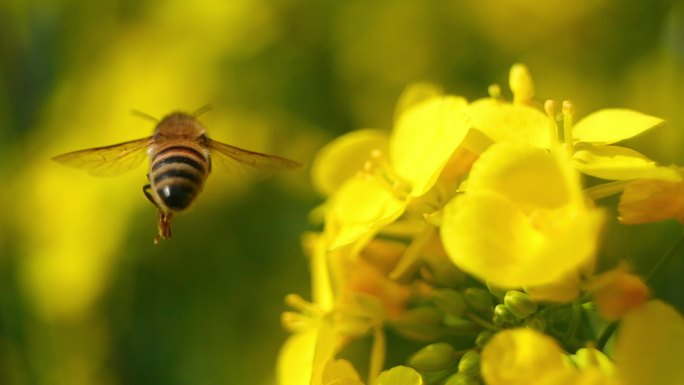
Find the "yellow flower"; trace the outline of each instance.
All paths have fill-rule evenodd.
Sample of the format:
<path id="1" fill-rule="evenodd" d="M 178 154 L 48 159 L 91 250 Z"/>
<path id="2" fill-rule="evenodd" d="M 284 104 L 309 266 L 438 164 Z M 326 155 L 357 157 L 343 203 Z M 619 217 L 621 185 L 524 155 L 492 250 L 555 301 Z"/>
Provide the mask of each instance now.
<path id="1" fill-rule="evenodd" d="M 660 301 L 650 301 L 640 308 L 633 311 L 626 315 L 621 322 L 615 346 L 615 362 L 625 385 L 679 385 L 684 384 L 684 371 L 682 367 L 682 357 L 684 357 L 684 318 L 670 306 Z"/>
<path id="2" fill-rule="evenodd" d="M 576 125 L 572 126 L 572 108 L 565 105 L 564 111 L 566 122 L 564 130 L 571 133 L 571 142 L 574 147 L 573 162 L 576 168 L 582 173 L 603 179 L 616 180 L 627 180 L 645 178 L 650 178 L 670 180 L 677 178 L 677 174 L 674 170 L 657 166 L 656 163 L 633 149 L 611 145 L 617 142 L 634 137 L 656 127 L 662 126 L 665 122 L 661 119 L 628 109 L 602 109 L 591 114 L 579 121 Z"/>
<path id="3" fill-rule="evenodd" d="M 490 144 L 501 142 L 526 144 L 541 148 L 547 148 L 551 147 L 550 124 L 549 119 L 545 113 L 533 107 L 534 86 L 530 73 L 523 64 L 516 64 L 511 67 L 509 78 L 509 85 L 514 97 L 513 103 L 507 103 L 500 99 L 498 86 L 490 87 L 490 93 L 493 93 L 492 97 L 474 101 L 468 107 L 473 123 L 473 129 L 483 134 L 490 140 Z M 485 149 L 487 144 L 473 145 L 473 140 L 468 140 L 465 145 L 478 153 Z"/>
<path id="4" fill-rule="evenodd" d="M 390 138 L 389 152 L 391 165 L 399 179 L 408 185 L 408 196 L 419 197 L 425 194 L 434 184 L 454 152 L 464 139 L 470 128 L 470 119 L 467 113 L 467 101 L 461 97 L 436 95 L 412 105 L 400 112 Z"/>
<path id="5" fill-rule="evenodd" d="M 330 360 L 326 365 L 323 371 L 322 378 L 322 385 L 364 385 L 360 378 L 357 371 L 349 361 L 341 359 L 337 360 Z"/>
<path id="6" fill-rule="evenodd" d="M 554 339 L 535 330 L 521 329 L 509 329 L 498 333 L 490 340 L 483 350 L 481 367 L 482 377 L 488 385 L 621 385 L 622 383 L 614 363 L 600 351 L 590 348 L 579 349 L 576 354 L 569 357 Z"/>
<path id="7" fill-rule="evenodd" d="M 673 218 L 684 224 L 684 180 L 678 180 L 644 179 L 633 181 L 627 184 L 620 198 L 620 202 L 618 207 L 620 222 L 627 224 L 635 224 L 659 221 Z"/>
<path id="8" fill-rule="evenodd" d="M 393 266 L 405 249 L 388 242 L 376 241 L 360 255 L 352 254 L 352 247 L 342 247 L 330 252 L 326 236 L 321 234 L 308 234 L 304 239 L 304 244 L 311 256 L 312 285 L 314 302 L 310 303 L 295 295 L 289 295 L 286 299 L 287 303 L 298 311 L 283 313 L 283 325 L 294 333 L 283 346 L 278 361 L 278 383 L 282 385 L 325 384 L 325 375 L 336 377 L 340 367 L 347 367 L 344 363 L 331 364 L 349 340 L 369 334 L 373 334 L 370 371 L 372 379 L 379 374 L 384 363 L 385 347 L 383 325 L 386 320 L 395 318 L 403 312 L 410 290 L 408 286 L 401 285 L 387 278 L 388 266 Z M 353 381 L 345 368 L 344 381 Z"/>
<path id="9" fill-rule="evenodd" d="M 542 285 L 555 281 L 564 274 L 574 271 L 591 261 L 595 252 L 602 219 L 601 212 L 586 205 L 577 176 L 566 156 L 560 151 L 549 151 L 525 145 L 500 143 L 490 147 L 473 166 L 465 192 L 448 203 L 444 209 L 441 236 L 446 250 L 454 263 L 468 273 L 503 288 Z"/>
<path id="10" fill-rule="evenodd" d="M 355 369 L 349 361 L 341 359 L 337 360 L 331 360 L 327 363 L 322 376 L 322 385 L 364 385 Z M 377 377 L 372 379 L 369 383 L 375 385 L 423 385 L 423 381 L 420 375 L 414 369 L 404 366 L 398 366 L 381 373 Z"/>
<path id="11" fill-rule="evenodd" d="M 327 211 L 325 218 L 325 233 L 330 239 L 329 246 L 331 250 L 357 242 L 362 245 L 368 242 L 381 228 L 394 221 L 402 215 L 406 207 L 407 201 L 400 198 L 389 188 L 376 178 L 365 175 L 360 175 L 344 182 L 340 187 L 330 198 L 326 205 Z"/>
<path id="12" fill-rule="evenodd" d="M 596 305 L 600 315 L 607 320 L 615 320 L 620 318 L 627 313 L 639 307 L 647 301 L 649 297 L 650 291 L 644 282 L 636 275 L 629 273 L 628 267 L 621 266 L 617 268 L 595 277 L 592 280 L 587 286 L 588 291 L 592 294 L 593 300 Z"/>
<path id="13" fill-rule="evenodd" d="M 572 384 L 576 373 L 565 364 L 562 350 L 552 338 L 531 329 L 511 329 L 497 333 L 482 350 L 481 361 L 481 374 L 487 385 L 551 385 Z"/>
<path id="14" fill-rule="evenodd" d="M 360 129 L 339 137 L 329 143 L 318 152 L 312 164 L 311 169 L 312 184 L 317 191 L 323 195 L 328 196 L 332 194 L 347 180 L 357 175 L 369 159 L 372 152 L 376 151 L 387 153 L 389 134 L 383 130 L 375 129 Z"/>
<path id="15" fill-rule="evenodd" d="M 460 97 L 442 95 L 418 86 L 407 90 L 400 101 L 394 128 L 387 144 L 377 131 L 366 130 L 349 134 L 333 142 L 320 153 L 315 162 L 314 179 L 321 190 L 327 193 L 334 191 L 324 206 L 326 233 L 330 240 L 329 247 L 333 249 L 355 242 L 357 251 L 382 228 L 400 217 L 411 200 L 423 196 L 434 186 L 447 164 L 456 167 L 459 161 L 451 158 L 470 130 L 470 120 L 466 110 L 467 102 Z M 459 153 L 467 164 L 472 160 L 467 153 Z M 351 171 L 365 163 L 365 173 Z M 364 158 L 362 153 L 367 153 L 368 157 Z"/>

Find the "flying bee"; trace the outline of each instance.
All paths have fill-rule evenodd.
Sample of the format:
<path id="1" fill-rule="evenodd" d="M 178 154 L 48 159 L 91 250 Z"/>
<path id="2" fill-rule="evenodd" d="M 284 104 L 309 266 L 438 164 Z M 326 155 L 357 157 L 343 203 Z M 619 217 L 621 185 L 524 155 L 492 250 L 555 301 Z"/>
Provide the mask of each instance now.
<path id="1" fill-rule="evenodd" d="M 147 176 L 149 183 L 143 186 L 143 194 L 156 206 L 158 213 L 158 231 L 154 241 L 156 245 L 161 239 L 171 239 L 171 221 L 174 213 L 185 210 L 195 199 L 202 190 L 205 181 L 212 169 L 212 158 L 219 160 L 231 166 L 240 166 L 250 171 L 263 172 L 267 173 L 295 168 L 301 166 L 298 162 L 273 155 L 264 154 L 243 149 L 211 139 L 206 134 L 206 130 L 196 117 L 206 109 L 202 109 L 193 114 L 174 112 L 166 116 L 158 122 L 152 136 L 108 146 L 86 149 L 67 153 L 54 157 L 53 160 L 68 166 L 87 170 L 91 175 L 102 176 L 114 176 L 130 170 L 139 165 L 147 155 L 151 159 Z M 157 121 L 152 117 L 139 113 L 144 116 Z"/>

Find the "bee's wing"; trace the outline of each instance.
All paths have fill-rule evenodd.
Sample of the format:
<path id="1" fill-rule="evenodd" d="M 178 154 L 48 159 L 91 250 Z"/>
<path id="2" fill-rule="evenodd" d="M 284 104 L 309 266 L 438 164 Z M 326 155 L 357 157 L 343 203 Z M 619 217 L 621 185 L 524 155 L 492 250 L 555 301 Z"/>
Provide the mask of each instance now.
<path id="1" fill-rule="evenodd" d="M 274 172 L 297 168 L 302 165 L 295 161 L 277 156 L 250 151 L 210 139 L 208 139 L 208 146 L 211 151 L 212 158 L 217 160 L 230 171 L 239 173 L 246 172 L 252 175 L 261 176 L 266 176 Z"/>
<path id="2" fill-rule="evenodd" d="M 152 141 L 152 136 L 147 138 L 139 139 L 113 145 L 82 150 L 71 152 L 56 156 L 52 159 L 62 164 L 72 167 L 87 170 L 91 175 L 100 176 L 115 176 L 125 172 L 131 170 L 140 164 L 146 158 L 146 150 Z"/>

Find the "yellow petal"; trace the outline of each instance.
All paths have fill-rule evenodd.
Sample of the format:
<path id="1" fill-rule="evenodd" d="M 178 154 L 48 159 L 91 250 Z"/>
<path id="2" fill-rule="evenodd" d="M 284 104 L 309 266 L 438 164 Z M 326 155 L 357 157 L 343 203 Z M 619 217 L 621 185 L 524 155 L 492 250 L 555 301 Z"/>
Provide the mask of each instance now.
<path id="1" fill-rule="evenodd" d="M 466 111 L 467 102 L 464 98 L 450 96 L 430 98 L 407 109 L 398 117 L 390 139 L 390 159 L 395 171 L 402 180 L 411 186 L 410 196 L 420 196 L 427 192 L 434 184 L 453 153 L 463 140 L 470 128 L 470 121 Z"/>
<path id="2" fill-rule="evenodd" d="M 627 224 L 633 224 L 653 222 L 674 218 L 684 223 L 684 181 L 672 181 L 648 179 L 644 179 L 631 182 L 627 184 L 620 198 L 620 202 L 618 208 L 620 215 L 620 222 Z"/>
<path id="3" fill-rule="evenodd" d="M 664 120 L 632 110 L 626 109 L 602 109 L 587 116 L 578 122 L 573 129 L 573 138 L 575 142 L 580 142 L 598 144 L 609 144 L 633 137 L 653 128 L 664 124 Z"/>
<path id="4" fill-rule="evenodd" d="M 541 148 L 550 148 L 549 128 L 549 121 L 547 116 L 541 111 L 523 104 L 509 104 L 488 98 L 475 101 L 469 105 L 469 110 L 473 120 L 472 124 L 473 128 L 481 132 L 495 142 L 520 143 L 526 144 Z"/>
<path id="5" fill-rule="evenodd" d="M 330 238 L 329 248 L 332 249 L 352 243 L 363 238 L 369 238 L 381 227 L 393 221 L 403 213 L 406 203 L 398 198 L 388 187 L 381 184 L 375 177 L 356 177 L 345 182 L 331 199 L 330 210 L 326 218 L 326 233 Z"/>
<path id="6" fill-rule="evenodd" d="M 278 385 L 310 385 L 311 381 L 313 361 L 318 331 L 315 329 L 310 329 L 303 332 L 291 335 L 286 341 L 282 347 L 279 354 L 276 368 L 277 380 Z"/>
<path id="7" fill-rule="evenodd" d="M 422 385 L 423 383 L 422 377 L 414 369 L 404 366 L 398 366 L 381 373 L 373 384 L 376 385 Z"/>
<path id="8" fill-rule="evenodd" d="M 348 133 L 330 142 L 318 152 L 311 166 L 312 182 L 315 189 L 320 193 L 327 196 L 337 190 L 343 182 L 352 177 L 362 170 L 365 163 L 370 159 L 372 150 L 380 150 L 383 154 L 387 152 L 389 134 L 383 130 L 373 129 L 364 129 Z"/>
<path id="9" fill-rule="evenodd" d="M 602 216 L 598 213 L 581 210 L 575 213 L 551 212 L 537 223 L 512 202 L 501 195 L 489 191 L 479 192 L 469 192 L 449 202 L 445 207 L 441 235 L 447 253 L 458 267 L 471 274 L 494 285 L 507 288 L 544 285 L 553 282 L 563 275 L 581 267 L 594 255 Z"/>
<path id="10" fill-rule="evenodd" d="M 660 301 L 651 301 L 641 308 L 630 313 L 622 319 L 615 347 L 615 361 L 626 385 L 677 385 L 684 384 L 684 370 L 682 370 L 682 357 L 684 357 L 684 318 L 672 307 Z"/>
<path id="11" fill-rule="evenodd" d="M 680 179 L 678 173 L 674 169 L 663 167 L 658 167 L 655 162 L 638 152 L 629 148 L 617 146 L 584 146 L 573 153 L 573 162 L 576 169 L 585 174 L 604 179 L 615 180 L 624 180 L 648 178 L 652 179 L 675 180 Z"/>
<path id="12" fill-rule="evenodd" d="M 473 165 L 468 182 L 468 191 L 481 190 L 492 190 L 507 197 L 523 208 L 530 206 L 555 208 L 568 203 L 572 194 L 571 189 L 579 190 L 578 180 L 572 177 L 572 170 L 561 162 L 557 161 L 548 151 L 530 146 L 517 144 L 500 143 L 492 146 Z"/>
<path id="13" fill-rule="evenodd" d="M 574 373 L 564 364 L 562 351 L 554 339 L 531 329 L 510 329 L 498 333 L 491 339 L 483 349 L 481 361 L 481 373 L 483 378 L 488 385 L 515 385 L 570 384 L 569 380 L 574 377 Z"/>
<path id="14" fill-rule="evenodd" d="M 400 96 L 396 106 L 394 118 L 396 122 L 404 111 L 426 100 L 433 98 L 441 97 L 443 94 L 441 87 L 435 84 L 426 82 L 418 82 L 408 85 Z"/>
<path id="15" fill-rule="evenodd" d="M 575 271 L 570 271 L 551 282 L 539 286 L 525 287 L 525 291 L 530 295 L 530 297 L 537 301 L 567 303 L 572 301 L 579 297 L 582 283 L 579 274 Z"/>
<path id="16" fill-rule="evenodd" d="M 322 374 L 322 385 L 363 385 L 363 383 L 360 379 L 358 373 L 349 361 L 342 359 L 335 360 L 333 359 L 326 364 Z"/>

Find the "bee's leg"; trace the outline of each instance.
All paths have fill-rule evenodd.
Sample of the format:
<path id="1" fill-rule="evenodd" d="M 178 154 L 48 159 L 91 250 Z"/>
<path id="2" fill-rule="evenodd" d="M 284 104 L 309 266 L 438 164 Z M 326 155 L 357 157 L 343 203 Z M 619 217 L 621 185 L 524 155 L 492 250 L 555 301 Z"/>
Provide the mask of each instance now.
<path id="1" fill-rule="evenodd" d="M 151 189 L 151 185 L 149 184 L 147 184 L 143 186 L 143 192 L 147 199 L 157 207 L 159 207 L 158 206 L 153 197 L 150 191 Z"/>
<path id="2" fill-rule="evenodd" d="M 152 185 L 148 184 L 143 187 L 143 192 L 147 199 L 157 207 L 158 213 L 158 231 L 157 235 L 154 240 L 154 244 L 158 244 L 160 240 L 165 239 L 171 239 L 171 224 L 172 214 L 171 212 L 165 213 L 159 205 L 158 205 L 150 191 Z"/>
<path id="3" fill-rule="evenodd" d="M 160 240 L 165 239 L 171 239 L 171 224 L 172 214 L 171 212 L 165 213 L 161 210 L 158 210 L 158 233 L 154 241 L 155 244 L 158 244 Z"/>

